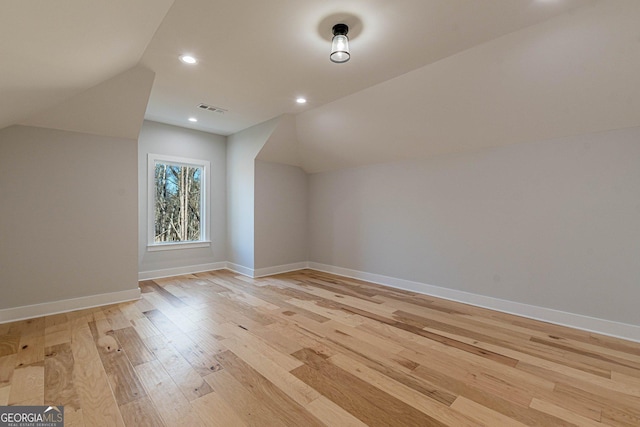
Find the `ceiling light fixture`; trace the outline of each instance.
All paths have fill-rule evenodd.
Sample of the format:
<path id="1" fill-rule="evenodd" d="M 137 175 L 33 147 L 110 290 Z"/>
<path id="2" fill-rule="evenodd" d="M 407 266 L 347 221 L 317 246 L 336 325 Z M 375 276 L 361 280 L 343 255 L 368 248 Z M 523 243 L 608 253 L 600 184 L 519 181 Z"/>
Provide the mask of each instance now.
<path id="1" fill-rule="evenodd" d="M 195 64 L 198 62 L 196 58 L 192 56 L 188 55 L 182 55 L 179 57 L 182 62 L 188 64 Z"/>
<path id="2" fill-rule="evenodd" d="M 344 63 L 350 60 L 349 44 L 349 40 L 347 36 L 349 29 L 347 25 L 342 23 L 340 23 L 333 26 L 332 31 L 334 36 L 333 36 L 331 49 L 330 60 L 335 63 Z"/>
<path id="3" fill-rule="evenodd" d="M 296 100 L 297 103 L 300 104 L 304 104 L 308 101 L 303 97 L 298 97 Z"/>
<path id="4" fill-rule="evenodd" d="M 197 118 L 191 117 L 187 119 L 189 120 L 187 121 L 193 122 L 197 122 L 198 120 Z"/>

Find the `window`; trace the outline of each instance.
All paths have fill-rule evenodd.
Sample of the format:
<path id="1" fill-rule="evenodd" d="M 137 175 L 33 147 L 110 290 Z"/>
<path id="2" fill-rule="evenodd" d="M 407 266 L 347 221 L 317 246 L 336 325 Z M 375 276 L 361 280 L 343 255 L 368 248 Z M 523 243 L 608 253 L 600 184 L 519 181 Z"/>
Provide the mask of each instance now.
<path id="1" fill-rule="evenodd" d="M 153 154 L 149 154 L 148 161 L 148 178 L 149 182 L 148 209 L 149 213 L 148 246 L 149 250 L 160 250 L 209 246 L 207 231 L 206 209 L 207 203 L 207 181 L 209 165 L 209 161 L 182 158 Z"/>

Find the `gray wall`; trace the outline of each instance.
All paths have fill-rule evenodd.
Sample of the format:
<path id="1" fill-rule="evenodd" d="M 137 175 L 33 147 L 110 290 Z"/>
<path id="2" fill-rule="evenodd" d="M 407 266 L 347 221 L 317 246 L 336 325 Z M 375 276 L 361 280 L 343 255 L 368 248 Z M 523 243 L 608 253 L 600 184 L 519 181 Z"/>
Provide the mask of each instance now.
<path id="1" fill-rule="evenodd" d="M 128 290 L 137 289 L 136 241 L 137 183 L 136 166 L 136 140 L 91 135 L 82 133 L 21 126 L 13 126 L 0 130 L 0 309 Z"/>
<path id="2" fill-rule="evenodd" d="M 144 272 L 173 268 L 185 267 L 226 261 L 226 137 L 222 136 L 145 120 L 140 133 L 138 147 L 138 175 L 139 197 L 138 221 L 139 227 L 138 243 L 139 271 Z M 210 205 L 207 207 L 209 215 L 209 236 L 211 240 L 211 247 L 147 252 L 148 235 L 148 171 L 147 156 L 150 153 L 205 160 L 210 161 L 209 190 Z"/>
<path id="3" fill-rule="evenodd" d="M 311 175 L 309 215 L 310 261 L 425 283 L 523 303 L 632 324 L 640 324 L 640 204 L 640 127 L 564 139 L 510 146 L 454 156 L 443 156 L 428 160 L 376 165 Z"/>
<path id="4" fill-rule="evenodd" d="M 255 165 L 255 268 L 264 268 L 300 262 L 308 261 L 307 221 L 308 193 L 308 176 L 300 167 L 256 160 Z"/>
<path id="5" fill-rule="evenodd" d="M 228 225 L 227 230 L 228 244 L 227 248 L 228 261 L 246 268 L 254 269 L 254 193 L 255 159 L 275 128 L 278 122 L 276 118 L 239 132 L 228 137 L 227 154 L 227 211 Z"/>

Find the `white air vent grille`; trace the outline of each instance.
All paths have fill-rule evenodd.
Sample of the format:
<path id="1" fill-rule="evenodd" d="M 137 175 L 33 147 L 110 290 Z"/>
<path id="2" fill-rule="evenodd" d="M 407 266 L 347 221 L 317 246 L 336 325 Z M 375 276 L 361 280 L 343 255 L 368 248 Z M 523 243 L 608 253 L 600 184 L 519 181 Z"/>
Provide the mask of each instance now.
<path id="1" fill-rule="evenodd" d="M 221 114 L 223 114 L 229 110 L 205 104 L 202 103 L 198 105 L 198 108 L 214 112 Z"/>

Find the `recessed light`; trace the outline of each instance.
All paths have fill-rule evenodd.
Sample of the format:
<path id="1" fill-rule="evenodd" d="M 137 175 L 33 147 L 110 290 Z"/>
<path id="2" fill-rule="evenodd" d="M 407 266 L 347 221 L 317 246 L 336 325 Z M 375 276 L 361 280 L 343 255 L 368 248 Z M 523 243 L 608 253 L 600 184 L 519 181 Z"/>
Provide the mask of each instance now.
<path id="1" fill-rule="evenodd" d="M 303 97 L 298 97 L 296 100 L 297 103 L 300 104 L 304 104 L 308 101 Z"/>
<path id="2" fill-rule="evenodd" d="M 195 64 L 198 62 L 196 58 L 192 56 L 188 55 L 182 55 L 181 54 L 180 59 L 183 63 L 190 64 Z"/>
<path id="3" fill-rule="evenodd" d="M 197 118 L 191 117 L 187 119 L 189 120 L 187 121 L 193 122 L 197 122 L 198 120 Z"/>

